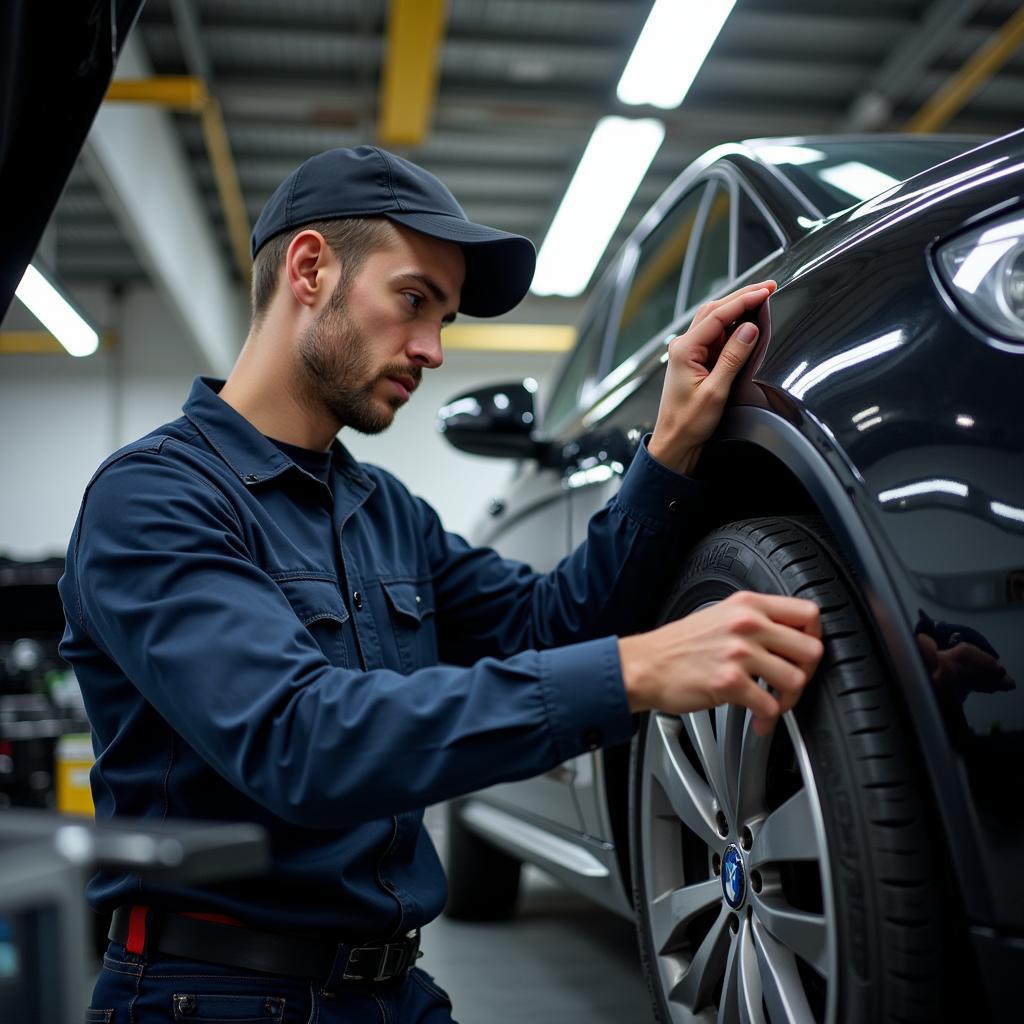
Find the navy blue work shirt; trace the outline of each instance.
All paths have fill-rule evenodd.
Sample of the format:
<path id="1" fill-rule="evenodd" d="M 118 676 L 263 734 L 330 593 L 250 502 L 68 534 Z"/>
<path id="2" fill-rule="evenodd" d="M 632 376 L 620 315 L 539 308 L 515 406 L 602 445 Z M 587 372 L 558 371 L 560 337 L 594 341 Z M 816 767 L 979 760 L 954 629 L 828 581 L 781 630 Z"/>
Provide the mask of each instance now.
<path id="1" fill-rule="evenodd" d="M 330 933 L 345 942 L 388 937 L 428 922 L 441 911 L 447 894 L 442 868 L 422 822 L 422 807 L 469 791 L 541 773 L 590 748 L 625 741 L 632 731 L 615 636 L 647 625 L 682 546 L 700 485 L 661 466 L 641 447 L 616 496 L 591 520 L 587 541 L 547 576 L 444 531 L 435 512 L 382 469 L 360 464 L 335 440 L 324 480 L 308 472 L 216 395 L 221 382 L 197 379 L 179 418 L 110 456 L 88 484 L 59 586 L 68 622 L 60 650 L 79 678 L 94 734 L 92 784 L 97 816 L 255 821 L 270 833 L 273 865 L 271 877 L 206 886 L 157 886 L 130 874 L 100 873 L 89 883 L 89 899 L 100 909 L 132 903 L 225 913 L 262 928 Z"/>

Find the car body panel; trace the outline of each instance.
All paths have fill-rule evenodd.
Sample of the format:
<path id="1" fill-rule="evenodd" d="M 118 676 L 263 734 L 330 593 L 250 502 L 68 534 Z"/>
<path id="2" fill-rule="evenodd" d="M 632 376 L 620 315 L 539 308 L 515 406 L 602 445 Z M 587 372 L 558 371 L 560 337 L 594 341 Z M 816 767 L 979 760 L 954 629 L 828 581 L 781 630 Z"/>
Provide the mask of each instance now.
<path id="1" fill-rule="evenodd" d="M 1024 344 L 991 335 L 956 304 L 934 268 L 935 248 L 970 227 L 1019 209 L 1024 188 L 1024 133 L 1016 133 L 942 163 L 827 219 L 780 172 L 757 161 L 757 146 L 722 146 L 686 169 L 637 227 L 587 308 L 606 301 L 599 289 L 616 288 L 603 347 L 574 413 L 540 432 L 560 455 L 567 520 L 566 553 L 583 539 L 589 517 L 612 495 L 642 436 L 653 427 L 661 390 L 667 339 L 690 323 L 697 303 L 678 301 L 671 320 L 624 359 L 614 360 L 616 327 L 643 242 L 687 191 L 715 179 L 757 195 L 759 207 L 785 245 L 713 294 L 721 294 L 746 281 L 775 278 L 780 286 L 758 313 L 758 347 L 736 384 L 729 410 L 701 462 L 725 472 L 734 452 L 758 453 L 797 483 L 806 510 L 823 516 L 851 568 L 907 716 L 950 865 L 951 897 L 963 912 L 970 941 L 1015 963 L 1024 933 L 1024 877 L 1005 865 L 1024 863 L 1024 791 L 1016 783 L 1024 745 L 1024 522 L 1012 514 L 1024 511 L 1024 419 L 1018 407 L 1024 388 Z M 606 751 L 579 757 L 572 769 L 581 838 L 621 847 L 623 839 L 607 784 Z M 1016 687 L 994 688 L 965 675 L 941 685 L 923 651 L 923 634 L 992 652 Z M 525 517 L 516 556 L 531 561 L 539 534 Z M 760 507 L 755 496 L 740 506 L 748 515 L 785 514 L 767 493 Z M 530 782 L 517 783 L 519 806 L 531 807 Z M 628 865 L 624 866 L 621 891 L 628 892 Z"/>

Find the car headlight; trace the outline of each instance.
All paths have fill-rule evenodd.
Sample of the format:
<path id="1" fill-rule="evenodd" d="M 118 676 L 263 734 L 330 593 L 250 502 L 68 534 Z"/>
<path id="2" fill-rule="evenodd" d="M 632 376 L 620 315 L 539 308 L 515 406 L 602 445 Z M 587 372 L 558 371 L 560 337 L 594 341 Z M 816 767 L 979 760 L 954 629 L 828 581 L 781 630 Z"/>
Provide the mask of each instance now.
<path id="1" fill-rule="evenodd" d="M 989 331 L 1015 341 L 1024 341 L 1024 214 L 1017 210 L 1013 215 L 984 225 L 939 246 L 936 255 L 941 276 L 955 300 Z"/>

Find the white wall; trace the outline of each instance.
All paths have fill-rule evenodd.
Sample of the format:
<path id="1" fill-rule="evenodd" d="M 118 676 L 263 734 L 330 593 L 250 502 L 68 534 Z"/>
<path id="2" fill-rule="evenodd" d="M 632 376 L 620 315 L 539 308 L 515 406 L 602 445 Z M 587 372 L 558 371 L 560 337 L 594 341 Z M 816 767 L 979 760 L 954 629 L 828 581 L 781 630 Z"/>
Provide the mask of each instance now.
<path id="1" fill-rule="evenodd" d="M 82 493 L 95 467 L 114 449 L 178 415 L 193 377 L 207 371 L 160 296 L 148 289 L 133 289 L 118 303 L 102 291 L 78 289 L 75 296 L 96 322 L 116 329 L 120 339 L 118 347 L 81 360 L 63 356 L 3 355 L 0 365 L 0 554 L 21 558 L 35 558 L 64 553 Z M 452 352 L 441 369 L 426 373 L 420 388 L 389 431 L 372 438 L 343 432 L 342 439 L 357 457 L 384 466 L 433 504 L 449 528 L 465 533 L 510 473 L 511 463 L 458 453 L 434 430 L 435 411 L 452 396 L 480 384 L 535 377 L 544 389 L 559 361 L 559 356 Z M 2 328 L 39 329 L 15 303 Z"/>

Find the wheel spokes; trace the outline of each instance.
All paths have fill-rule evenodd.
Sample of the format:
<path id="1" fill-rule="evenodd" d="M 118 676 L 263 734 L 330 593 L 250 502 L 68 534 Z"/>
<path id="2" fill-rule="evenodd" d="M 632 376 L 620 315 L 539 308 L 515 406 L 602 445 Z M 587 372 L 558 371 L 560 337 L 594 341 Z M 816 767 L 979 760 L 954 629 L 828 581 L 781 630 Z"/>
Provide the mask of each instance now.
<path id="1" fill-rule="evenodd" d="M 752 924 L 752 930 L 764 1000 L 772 1024 L 813 1024 L 814 1018 L 806 997 L 793 954 L 777 942 L 756 919 Z"/>
<path id="2" fill-rule="evenodd" d="M 719 706 L 715 709 L 716 723 L 716 737 L 725 792 L 720 794 L 720 800 L 726 801 L 725 814 L 731 822 L 737 822 L 737 799 L 739 782 L 740 758 L 745 720 L 748 712 L 744 707 L 729 704 Z"/>
<path id="3" fill-rule="evenodd" d="M 751 922 L 745 917 L 739 932 L 730 949 L 726 966 L 721 1003 L 719 1009 L 718 1024 L 765 1024 L 762 1002 L 762 991 L 760 971 L 754 946 Z"/>
<path id="4" fill-rule="evenodd" d="M 802 788 L 763 820 L 755 834 L 750 856 L 750 864 L 756 867 L 768 862 L 779 861 L 820 861 L 820 851 L 810 799 L 806 788 Z"/>
<path id="5" fill-rule="evenodd" d="M 772 736 L 760 736 L 753 730 L 753 717 L 748 715 L 745 720 L 740 746 L 736 806 L 738 823 L 746 823 L 764 810 L 765 796 L 765 781 Z"/>
<path id="6" fill-rule="evenodd" d="M 688 968 L 672 988 L 668 995 L 669 1002 L 680 1003 L 695 1012 L 708 1005 L 724 969 L 730 944 L 729 915 L 727 908 L 723 906 L 722 910 L 693 956 Z"/>
<path id="7" fill-rule="evenodd" d="M 659 954 L 664 954 L 677 944 L 686 926 L 694 917 L 719 903 L 722 893 L 720 881 L 715 877 L 704 882 L 679 888 L 658 897 L 649 904 L 650 920 L 653 943 Z"/>
<path id="8" fill-rule="evenodd" d="M 722 840 L 718 833 L 713 806 L 714 801 L 711 790 L 685 757 L 679 743 L 679 736 L 682 726 L 680 719 L 674 716 L 658 715 L 655 720 L 654 738 L 657 742 L 657 750 L 652 752 L 651 771 L 667 798 L 675 815 L 706 844 L 717 849 L 722 846 Z"/>
<path id="9" fill-rule="evenodd" d="M 722 752 L 713 730 L 709 713 L 702 711 L 682 716 L 683 726 L 694 748 L 711 790 L 728 819 L 732 819 L 732 804 L 722 763 Z"/>
<path id="10" fill-rule="evenodd" d="M 827 978 L 828 944 L 828 927 L 824 915 L 795 909 L 787 903 L 773 897 L 752 897 L 755 917 L 778 943 L 789 951 L 798 955 L 822 976 Z"/>

